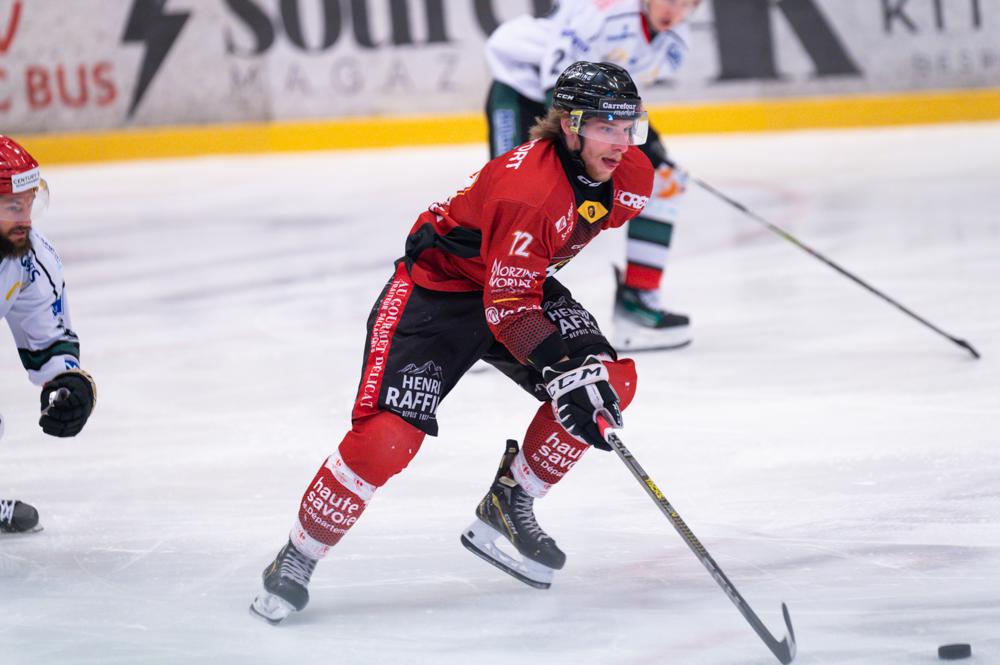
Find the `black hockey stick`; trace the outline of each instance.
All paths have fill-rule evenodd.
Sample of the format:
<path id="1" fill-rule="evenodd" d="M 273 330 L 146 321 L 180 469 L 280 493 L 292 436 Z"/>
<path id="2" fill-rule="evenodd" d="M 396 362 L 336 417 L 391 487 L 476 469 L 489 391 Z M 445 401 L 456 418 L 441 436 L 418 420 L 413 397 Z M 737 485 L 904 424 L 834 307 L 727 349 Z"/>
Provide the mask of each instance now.
<path id="1" fill-rule="evenodd" d="M 780 227 L 768 221 L 741 204 L 700 179 L 689 174 L 689 178 L 703 189 L 742 212 L 752 219 L 760 223 L 773 232 L 790 242 L 872 293 L 922 324 L 970 352 L 974 358 L 979 359 L 981 355 L 968 341 L 952 336 L 906 307 L 805 244 Z M 674 169 L 684 171 L 668 159 L 666 164 Z"/>
<path id="2" fill-rule="evenodd" d="M 598 425 L 604 438 L 668 519 L 690 548 L 737 608 L 760 638 L 780 662 L 785 665 L 792 662 L 796 654 L 796 643 L 788 609 L 782 602 L 782 613 L 788 633 L 787 637 L 779 642 L 771 633 L 747 603 L 656 485 L 626 447 L 616 433 L 602 417 L 598 416 Z"/>

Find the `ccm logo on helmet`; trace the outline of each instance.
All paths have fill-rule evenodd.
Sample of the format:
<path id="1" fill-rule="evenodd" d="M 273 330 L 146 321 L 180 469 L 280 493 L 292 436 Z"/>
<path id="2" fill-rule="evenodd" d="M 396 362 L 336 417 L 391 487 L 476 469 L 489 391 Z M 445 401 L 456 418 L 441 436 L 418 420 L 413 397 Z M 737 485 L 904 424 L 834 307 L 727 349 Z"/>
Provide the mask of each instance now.
<path id="1" fill-rule="evenodd" d="M 35 188 L 40 183 L 40 169 L 37 167 L 19 174 L 11 175 L 12 193 L 17 193 L 29 190 Z"/>
<path id="2" fill-rule="evenodd" d="M 635 210 L 642 210 L 648 202 L 649 198 L 648 196 L 641 196 L 632 192 L 622 191 L 618 191 L 615 197 L 615 200 L 622 205 Z"/>

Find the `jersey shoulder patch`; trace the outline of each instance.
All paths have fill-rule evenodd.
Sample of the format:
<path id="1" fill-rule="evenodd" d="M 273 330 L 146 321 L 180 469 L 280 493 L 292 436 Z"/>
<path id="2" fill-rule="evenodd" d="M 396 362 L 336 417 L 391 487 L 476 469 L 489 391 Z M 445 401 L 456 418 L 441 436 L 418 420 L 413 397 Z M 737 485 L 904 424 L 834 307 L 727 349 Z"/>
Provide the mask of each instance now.
<path id="1" fill-rule="evenodd" d="M 620 205 L 636 213 L 644 208 L 651 194 L 653 185 L 654 171 L 652 164 L 643 152 L 633 145 L 625 154 L 621 164 L 615 172 L 613 179 L 615 191 L 615 204 Z"/>
<path id="2" fill-rule="evenodd" d="M 61 293 L 63 285 L 63 268 L 61 260 L 53 245 L 40 233 L 33 229 L 28 233 L 32 243 L 32 250 L 24 258 L 22 264 L 33 287 L 42 289 L 46 293 L 50 292 L 58 299 Z"/>

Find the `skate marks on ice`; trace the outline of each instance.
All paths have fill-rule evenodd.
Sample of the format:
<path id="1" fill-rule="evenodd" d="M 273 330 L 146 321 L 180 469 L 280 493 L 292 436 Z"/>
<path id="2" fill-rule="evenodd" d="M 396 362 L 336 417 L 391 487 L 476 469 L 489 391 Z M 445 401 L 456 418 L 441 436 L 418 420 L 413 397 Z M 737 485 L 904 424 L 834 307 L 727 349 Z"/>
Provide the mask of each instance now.
<path id="1" fill-rule="evenodd" d="M 264 567 L 291 524 L 302 485 L 343 434 L 357 382 L 366 315 L 417 212 L 449 193 L 480 163 L 481 146 L 349 155 L 355 180 L 328 177 L 343 165 L 344 153 L 51 169 L 47 177 L 60 200 L 39 226 L 61 249 L 87 364 L 101 387 L 101 404 L 82 436 L 68 443 L 37 434 L 37 397 L 14 353 L 0 354 L 0 401 L 7 423 L 0 480 L 39 507 L 46 531 L 0 543 L 0 637 L 3 665 L 317 662 L 499 665 L 518 660 L 556 665 L 605 664 L 763 665 L 775 662 L 705 571 L 618 465 L 592 451 L 539 508 L 570 559 L 546 591 L 531 589 L 471 556 L 456 541 L 492 475 L 503 438 L 520 436 L 536 403 L 495 371 L 462 381 L 439 411 L 442 436 L 428 440 L 408 470 L 379 491 L 364 520 L 316 570 L 309 607 L 276 630 L 246 615 Z M 963 363 L 919 329 L 822 267 L 692 191 L 690 224 L 679 223 L 668 281 L 678 308 L 693 314 L 699 338 L 689 349 L 639 358 L 640 394 L 625 415 L 629 443 L 764 622 L 779 627 L 778 602 L 786 600 L 794 615 L 800 663 L 827 665 L 936 663 L 936 645 L 969 641 L 977 662 L 1000 662 L 994 580 L 1000 579 L 1000 514 L 995 480 L 1000 374 L 988 345 L 978 367 Z M 1000 125 L 681 138 L 670 145 L 679 162 L 954 331 L 980 343 L 1000 335 L 998 197 Z M 606 266 L 620 261 L 624 239 L 608 234 L 559 274 L 604 323 L 610 320 L 612 283 Z M 763 186 L 740 184 L 750 162 Z M 768 191 L 768 182 L 800 198 L 802 205 Z M 336 224 L 320 221 L 336 208 Z"/>

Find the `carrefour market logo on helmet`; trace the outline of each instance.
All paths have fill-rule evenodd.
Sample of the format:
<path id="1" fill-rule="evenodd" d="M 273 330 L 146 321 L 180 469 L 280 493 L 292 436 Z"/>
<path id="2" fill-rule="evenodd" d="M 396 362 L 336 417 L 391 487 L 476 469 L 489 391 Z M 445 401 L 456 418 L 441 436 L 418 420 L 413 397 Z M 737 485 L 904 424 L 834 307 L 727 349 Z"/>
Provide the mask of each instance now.
<path id="1" fill-rule="evenodd" d="M 599 104 L 599 110 L 606 111 L 615 116 L 628 117 L 634 117 L 638 112 L 639 105 L 636 103 L 619 100 L 600 99 Z"/>
<path id="2" fill-rule="evenodd" d="M 12 189 L 12 193 L 17 193 L 29 190 L 38 186 L 40 182 L 40 169 L 37 167 L 23 173 L 17 174 L 11 176 Z"/>

